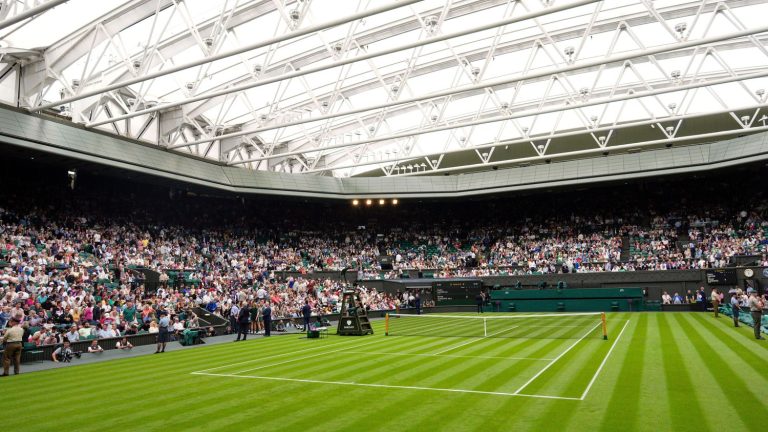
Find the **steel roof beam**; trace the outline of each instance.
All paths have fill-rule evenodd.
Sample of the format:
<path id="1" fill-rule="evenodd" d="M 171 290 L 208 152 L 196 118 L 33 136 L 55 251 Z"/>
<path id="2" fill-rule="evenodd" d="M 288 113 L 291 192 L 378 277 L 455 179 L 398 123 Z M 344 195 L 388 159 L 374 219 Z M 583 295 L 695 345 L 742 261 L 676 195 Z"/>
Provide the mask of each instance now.
<path id="1" fill-rule="evenodd" d="M 39 111 L 118 89 L 134 84 L 212 62 L 278 43 L 323 30 L 327 28 L 345 24 L 356 20 L 413 4 L 423 0 L 400 0 L 400 1 L 354 14 L 345 17 L 297 30 L 283 35 L 227 51 L 151 73 L 108 85 L 94 90 L 84 91 L 76 95 L 62 99 L 55 103 L 44 104 L 30 109 L 32 111 Z"/>
<path id="2" fill-rule="evenodd" d="M 287 122 L 282 124 L 262 127 L 230 134 L 226 134 L 218 137 L 198 140 L 170 148 L 175 148 L 204 143 L 214 140 L 248 135 L 275 129 L 309 123 L 407 104 L 445 97 L 460 93 L 503 85 L 515 82 L 533 79 L 570 72 L 606 64 L 622 62 L 636 58 L 649 56 L 671 51 L 710 44 L 726 40 L 735 39 L 760 33 L 768 32 L 768 25 L 755 28 L 696 40 L 681 41 L 674 44 L 651 48 L 631 53 L 593 60 L 556 69 L 512 78 L 503 78 L 491 80 L 481 83 L 459 87 L 405 99 L 377 104 L 355 109 Z M 114 120 L 95 123 L 93 125 L 110 123 Z"/>
<path id="3" fill-rule="evenodd" d="M 85 126 L 93 127 L 165 109 L 170 108 L 229 94 L 297 77 L 386 55 L 401 51 L 418 47 L 498 27 L 561 11 L 597 2 L 602 0 L 579 0 L 579 1 L 515 17 L 497 21 L 480 26 L 434 37 L 342 60 L 326 65 L 306 68 L 293 72 L 213 92 L 202 94 L 171 103 L 162 104 L 152 108 L 129 113 L 106 120 L 89 123 Z"/>
<path id="4" fill-rule="evenodd" d="M 615 125 L 599 127 L 592 129 L 582 129 L 559 133 L 534 136 L 511 140 L 507 140 L 465 148 L 410 156 L 398 160 L 366 162 L 306 171 L 307 174 L 363 166 L 389 164 L 393 165 L 427 157 L 437 154 L 445 155 L 476 150 L 490 149 L 495 147 L 529 143 L 538 141 L 580 136 L 590 134 L 594 134 L 650 125 L 655 125 L 666 122 L 672 122 L 725 114 L 741 111 L 750 111 L 765 109 L 768 105 L 762 103 L 756 105 L 709 112 L 674 116 L 660 119 L 658 118 Z M 578 150 L 566 152 L 544 154 L 525 158 L 511 159 L 509 163 L 524 162 L 542 160 L 555 157 L 565 157 L 582 154 L 587 150 Z M 638 143 L 613 146 L 597 146 L 593 149 L 587 151 L 608 151 L 616 149 L 629 148 Z M 477 165 L 464 165 L 448 168 L 444 170 L 459 170 L 469 167 L 497 165 L 507 161 L 500 162 L 490 162 Z M 755 127 L 743 128 L 732 130 L 729 134 L 750 132 L 757 131 Z M 674 137 L 680 139 L 693 140 L 702 135 Z M 662 140 L 653 140 L 656 144 L 666 142 Z M 427 172 L 444 172 L 433 170 Z"/>
<path id="5" fill-rule="evenodd" d="M 366 115 L 360 118 L 355 118 L 345 122 L 338 122 L 333 125 L 332 131 L 336 131 L 340 130 L 343 132 L 350 128 L 355 129 L 359 125 L 359 121 L 378 117 L 377 113 Z M 680 50 L 656 56 L 656 60 L 684 57 L 688 57 L 696 51 L 696 47 L 685 50 Z M 731 49 L 738 49 L 746 47 L 754 47 L 753 43 L 743 39 L 741 42 L 726 42 L 721 45 L 717 45 L 717 49 L 720 51 Z M 348 98 L 374 87 L 365 83 L 362 83 L 355 86 L 347 88 L 343 95 Z M 411 111 L 419 111 L 418 107 L 414 105 L 409 105 L 387 111 L 389 115 L 398 115 L 405 114 Z M 465 97 L 470 97 L 482 94 L 486 91 L 483 89 L 465 92 L 461 95 L 453 97 L 453 102 Z M 305 147 L 310 142 L 302 142 L 290 141 L 294 144 L 292 152 L 301 150 L 306 151 Z M 530 80 L 526 80 L 526 84 L 537 82 L 546 81 L 552 78 L 548 76 Z M 494 90 L 499 91 L 516 85 L 512 83 L 510 84 L 497 86 Z M 641 59 L 636 59 L 634 64 L 638 65 L 651 60 Z M 592 67 L 579 72 L 586 72 L 599 69 L 597 67 Z M 591 96 L 601 96 L 596 92 L 600 89 L 595 89 L 595 91 L 591 92 Z M 245 129 L 251 124 L 245 122 L 241 127 Z M 291 110 L 300 109 L 301 106 L 291 106 Z M 325 96 L 320 95 L 319 98 L 325 99 Z M 538 104 L 541 102 L 537 101 L 533 104 Z M 418 70 L 414 75 L 419 75 Z M 751 68 L 747 70 L 753 70 L 756 68 Z M 640 81 L 638 84 L 643 85 Z"/>
<path id="6" fill-rule="evenodd" d="M 614 31 L 618 22 L 625 21 L 628 25 L 633 27 L 656 22 L 656 18 L 646 13 L 633 14 L 628 16 L 619 16 L 612 20 L 600 23 L 592 28 L 593 34 L 609 31 Z M 666 8 L 660 14 L 667 20 L 689 16 L 700 8 L 707 12 L 715 10 L 720 6 L 715 4 L 701 5 L 684 4 Z M 569 39 L 583 37 L 584 25 L 572 29 L 562 30 L 550 33 L 550 38 L 558 42 Z M 519 50 L 524 45 L 526 50 L 530 47 L 527 41 L 536 39 L 540 35 L 537 35 L 514 42 L 503 44 L 506 48 L 497 50 L 497 55 Z M 210 98 L 195 106 L 190 111 L 193 115 L 197 115 L 208 110 L 213 106 L 220 104 L 225 96 L 218 96 Z M 239 77 L 217 86 L 208 93 L 215 91 L 240 85 L 251 80 L 252 76 Z M 764 4 L 765 0 L 752 0 L 748 2 L 735 0 L 731 6 L 736 7 L 748 6 L 756 2 Z M 466 56 L 468 61 L 473 61 L 476 56 L 483 56 L 487 51 Z M 302 60 L 317 55 L 317 52 L 309 52 L 301 55 Z M 299 105 L 294 105 L 287 109 L 299 109 L 306 105 L 311 105 L 312 101 Z M 296 61 L 290 62 L 295 68 L 302 68 L 309 63 L 300 64 Z M 414 71 L 413 77 L 427 72 L 420 67 Z M 444 63 L 455 65 L 455 60 L 449 56 Z M 372 79 L 369 83 L 378 84 L 378 79 Z M 365 45 L 364 41 L 358 39 L 359 45 Z M 246 121 L 242 127 L 247 127 L 250 122 Z M 327 54 L 327 50 L 323 49 L 320 53 Z M 237 119 L 230 119 L 230 122 L 237 122 Z M 349 90 L 345 90 L 345 95 L 349 95 Z"/>
<path id="7" fill-rule="evenodd" d="M 760 72 L 723 78 L 710 81 L 698 82 L 659 89 L 651 91 L 637 92 L 620 96 L 614 96 L 609 99 L 602 99 L 568 105 L 559 105 L 544 109 L 520 112 L 509 116 L 489 117 L 469 122 L 457 123 L 427 129 L 423 129 L 362 140 L 354 142 L 319 148 L 295 150 L 289 152 L 279 153 L 269 156 L 248 159 L 231 164 L 238 164 L 263 160 L 284 156 L 291 156 L 358 146 L 376 142 L 406 138 L 411 136 L 431 133 L 517 119 L 522 118 L 584 108 L 592 106 L 601 105 L 617 102 L 654 96 L 667 93 L 671 93 L 699 88 L 724 84 L 740 81 L 768 77 L 768 69 Z M 426 156 L 451 152 L 436 151 L 436 152 L 413 157 Z M 542 139 L 549 136 L 543 136 L 538 139 Z M 537 139 L 532 136 L 529 140 Z M 369 165 L 367 164 L 355 164 L 359 165 Z"/>
<path id="8" fill-rule="evenodd" d="M 30 18 L 45 12 L 55 7 L 68 1 L 69 0 L 50 0 L 35 7 L 28 9 L 25 11 L 12 17 L 0 22 L 0 30 L 6 28 L 22 21 L 28 18 Z"/>
<path id="9" fill-rule="evenodd" d="M 699 140 L 705 140 L 711 138 L 718 138 L 749 133 L 756 133 L 768 131 L 768 126 L 760 126 L 747 129 L 737 129 L 676 137 L 619 145 L 608 147 L 598 147 L 594 148 L 554 154 L 543 156 L 537 156 L 513 159 L 452 167 L 402 174 L 395 174 L 390 177 L 401 177 L 452 172 L 456 171 L 494 166 L 498 166 L 537 161 L 542 161 L 546 159 L 555 159 L 565 157 L 582 156 L 586 156 L 607 151 L 622 150 L 626 150 L 651 146 L 665 144 Z"/>

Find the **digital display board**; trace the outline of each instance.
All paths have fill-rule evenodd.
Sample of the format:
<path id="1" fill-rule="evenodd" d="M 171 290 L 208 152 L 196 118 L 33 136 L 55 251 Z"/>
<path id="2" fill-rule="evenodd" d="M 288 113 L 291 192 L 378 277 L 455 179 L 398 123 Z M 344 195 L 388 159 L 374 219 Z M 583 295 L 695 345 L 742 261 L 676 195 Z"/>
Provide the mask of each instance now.
<path id="1" fill-rule="evenodd" d="M 706 275 L 708 285 L 737 285 L 737 273 L 735 268 L 730 268 L 728 269 L 712 269 L 706 270 Z"/>
<path id="2" fill-rule="evenodd" d="M 436 281 L 432 283 L 433 297 L 436 301 L 436 305 L 472 305 L 476 304 L 475 298 L 482 290 L 482 280 L 445 280 L 443 281 Z"/>

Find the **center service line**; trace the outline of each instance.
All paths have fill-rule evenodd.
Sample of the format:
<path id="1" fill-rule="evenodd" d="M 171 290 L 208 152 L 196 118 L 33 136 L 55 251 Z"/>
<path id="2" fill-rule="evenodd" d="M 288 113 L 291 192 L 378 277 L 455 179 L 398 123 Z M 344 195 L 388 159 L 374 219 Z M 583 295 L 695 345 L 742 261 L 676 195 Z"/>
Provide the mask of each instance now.
<path id="1" fill-rule="evenodd" d="M 485 336 L 481 338 L 474 339 L 467 342 L 438 352 L 433 354 L 434 355 L 439 355 L 444 353 L 467 345 L 477 341 L 486 339 L 503 332 L 505 332 L 513 329 L 518 327 L 520 326 L 515 326 L 508 328 L 490 335 Z"/>
<path id="2" fill-rule="evenodd" d="M 581 341 L 588 335 L 600 326 L 603 323 L 599 322 L 593 327 L 564 351 L 556 357 L 541 370 L 536 374 L 529 380 L 514 392 L 514 394 L 518 394 L 526 387 L 547 370 L 558 360 L 561 358 Z"/>

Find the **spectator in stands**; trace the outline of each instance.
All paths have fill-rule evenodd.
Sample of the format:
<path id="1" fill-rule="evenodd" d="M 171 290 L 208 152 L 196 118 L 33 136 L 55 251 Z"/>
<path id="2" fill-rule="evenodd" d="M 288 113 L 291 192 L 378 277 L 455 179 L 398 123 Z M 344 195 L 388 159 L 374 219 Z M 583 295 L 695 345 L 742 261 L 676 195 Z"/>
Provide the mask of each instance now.
<path id="1" fill-rule="evenodd" d="M 670 295 L 665 291 L 664 291 L 662 295 L 662 304 L 667 305 L 671 304 L 671 302 L 672 300 Z"/>
<path id="2" fill-rule="evenodd" d="M 693 294 L 691 290 L 687 290 L 687 293 L 685 299 L 685 303 L 687 304 L 691 304 L 695 303 L 696 299 L 695 295 Z"/>
<path id="3" fill-rule="evenodd" d="M 65 338 L 71 343 L 77 342 L 79 339 L 80 335 L 78 331 L 78 329 L 76 325 L 72 325 L 69 329 L 69 331 L 65 334 Z"/>
<path id="4" fill-rule="evenodd" d="M 180 320 L 178 316 L 177 316 L 173 318 L 172 330 L 175 336 L 178 337 L 184 329 L 184 323 Z"/>
<path id="5" fill-rule="evenodd" d="M 45 330 L 41 338 L 42 340 L 41 345 L 48 345 L 59 344 L 63 342 L 59 338 L 59 334 L 55 331 L 54 331 L 52 327 L 45 327 Z"/>
<path id="6" fill-rule="evenodd" d="M 122 311 L 123 318 L 124 322 L 128 323 L 132 323 L 136 321 L 138 312 L 132 301 L 128 301 Z"/>
<path id="7" fill-rule="evenodd" d="M 114 337 L 114 334 L 109 325 L 105 324 L 99 324 L 97 332 L 97 335 L 99 339 L 104 339 L 112 337 Z"/>
<path id="8" fill-rule="evenodd" d="M 84 339 L 89 337 L 93 335 L 93 329 L 88 321 L 84 321 L 82 325 L 78 330 L 80 339 Z"/>
<path id="9" fill-rule="evenodd" d="M 35 310 L 30 310 L 29 315 L 27 322 L 30 328 L 31 327 L 39 327 L 42 323 L 43 325 L 43 319 L 40 315 L 39 316 Z"/>
<path id="10" fill-rule="evenodd" d="M 89 352 L 87 353 L 103 353 L 104 349 L 98 344 L 98 340 L 94 339 L 88 347 L 87 351 Z"/>
<path id="11" fill-rule="evenodd" d="M 673 297 L 673 303 L 676 304 L 681 304 L 683 303 L 683 299 L 676 291 Z"/>
<path id="12" fill-rule="evenodd" d="M 129 350 L 133 348 L 133 345 L 128 341 L 126 337 L 123 337 L 121 340 L 116 343 L 116 348 L 120 350 Z"/>
<path id="13" fill-rule="evenodd" d="M 0 312 L 0 329 L 4 329 L 8 323 L 12 316 L 10 312 L 11 308 L 7 306 L 4 306 Z M 11 294 L 10 292 L 7 294 Z"/>

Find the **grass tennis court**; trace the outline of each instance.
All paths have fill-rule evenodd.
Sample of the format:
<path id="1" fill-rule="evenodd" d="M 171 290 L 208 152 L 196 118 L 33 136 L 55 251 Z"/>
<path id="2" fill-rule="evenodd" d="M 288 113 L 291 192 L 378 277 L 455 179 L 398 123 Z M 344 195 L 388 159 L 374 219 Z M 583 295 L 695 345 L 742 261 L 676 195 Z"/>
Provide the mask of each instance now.
<path id="1" fill-rule="evenodd" d="M 546 327 L 528 338 L 470 337 L 383 336 L 383 321 L 374 322 L 375 336 L 306 340 L 290 335 L 168 353 L 32 373 L 2 381 L 7 397 L 3 409 L 19 415 L 5 416 L 9 430 L 119 430 L 549 430 L 705 430 L 760 431 L 768 418 L 768 344 L 752 339 L 749 328 L 735 329 L 726 317 L 715 320 L 710 314 L 676 313 L 608 314 L 608 341 L 603 340 L 598 328 L 585 328 L 574 336 L 548 338 Z"/>

